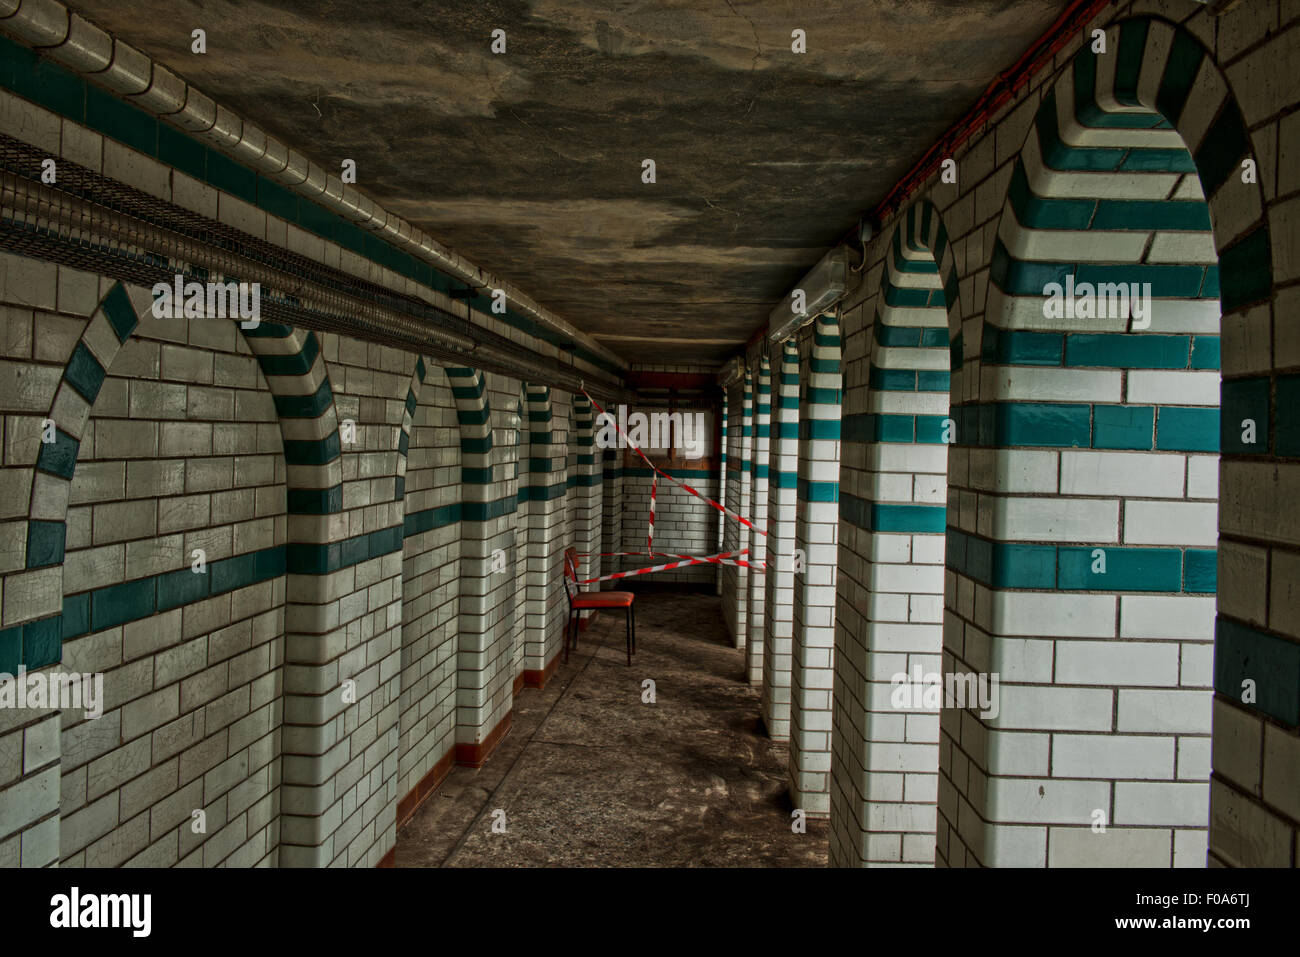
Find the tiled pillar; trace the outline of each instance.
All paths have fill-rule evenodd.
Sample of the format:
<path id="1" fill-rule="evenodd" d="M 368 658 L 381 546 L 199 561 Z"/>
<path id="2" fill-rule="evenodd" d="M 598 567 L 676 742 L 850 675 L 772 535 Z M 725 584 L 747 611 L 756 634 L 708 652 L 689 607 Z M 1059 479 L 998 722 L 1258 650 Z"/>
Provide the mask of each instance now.
<path id="1" fill-rule="evenodd" d="M 325 760 L 329 740 L 348 709 L 358 707 L 345 701 L 339 685 L 346 679 L 360 677 L 339 668 L 338 655 L 343 651 L 337 600 L 330 592 L 350 593 L 352 568 L 341 569 L 324 551 L 345 519 L 338 419 L 324 361 L 316 334 L 264 322 L 246 337 L 269 384 L 290 396 L 310 397 L 298 407 L 282 408 L 280 428 L 284 439 L 290 520 L 287 571 L 283 740 L 285 749 L 297 755 L 282 768 L 280 863 L 285 866 L 328 867 L 340 849 L 332 847 L 326 813 L 335 802 L 331 769 L 336 772 L 341 762 Z M 327 656 L 334 671 L 327 672 L 320 659 Z M 321 649 L 332 645 L 335 654 L 322 656 Z M 316 565 L 313 555 L 326 560 Z"/>
<path id="2" fill-rule="evenodd" d="M 509 617 L 510 670 L 513 694 L 518 694 L 524 685 L 526 671 L 525 650 L 527 595 L 527 532 L 530 503 L 528 499 L 529 435 L 527 428 L 527 401 L 523 384 L 512 379 L 493 377 L 499 391 L 488 398 L 494 422 L 493 454 L 495 459 L 494 470 L 501 493 L 508 496 L 513 493 L 515 502 L 509 550 L 503 568 L 493 574 L 509 576 L 511 580 L 507 587 L 511 609 Z"/>
<path id="3" fill-rule="evenodd" d="M 786 741 L 790 732 L 790 691 L 794 589 L 796 578 L 795 533 L 796 527 L 799 444 L 799 350 L 795 340 L 782 342 L 773 399 L 765 559 L 767 563 L 761 698 L 761 714 L 766 731 L 775 741 Z"/>
<path id="4" fill-rule="evenodd" d="M 615 448 L 597 449 L 601 457 L 602 477 L 602 523 L 601 552 L 614 553 L 632 549 L 626 546 L 623 533 L 623 514 L 625 503 L 622 452 Z M 610 557 L 603 565 L 607 574 L 622 569 L 622 560 L 617 557 Z M 616 581 L 601 583 L 600 588 L 613 591 L 619 587 Z"/>
<path id="5" fill-rule="evenodd" d="M 752 376 L 747 369 L 733 386 L 729 409 L 731 420 L 728 426 L 729 442 L 728 464 L 732 469 L 726 474 L 728 509 L 748 519 L 750 506 L 750 463 L 753 423 Z M 743 647 L 747 632 L 748 586 L 748 569 L 736 566 L 722 566 L 724 617 L 736 648 Z M 733 518 L 727 517 L 723 548 L 727 552 L 737 552 L 750 547 L 751 538 L 750 531 Z"/>
<path id="6" fill-rule="evenodd" d="M 359 393 L 340 394 L 331 384 L 331 365 L 345 378 L 349 357 L 336 338 L 263 322 L 245 335 L 276 398 L 287 468 L 288 528 L 283 741 L 280 863 L 290 866 L 373 865 L 395 845 L 399 693 L 402 509 L 384 464 L 393 465 L 393 422 L 367 420 L 372 404 L 363 412 Z M 394 376 L 394 394 L 410 379 Z M 345 440 L 339 421 L 352 422 Z"/>
<path id="7" fill-rule="evenodd" d="M 483 373 L 460 366 L 445 369 L 456 400 L 462 452 L 462 497 L 461 588 L 457 661 L 457 763 L 480 766 L 510 725 L 512 680 L 509 652 L 514 584 L 512 576 L 492 573 L 493 553 L 499 550 L 508 557 L 514 547 L 515 493 L 506 483 L 494 481 L 491 416 Z"/>
<path id="8" fill-rule="evenodd" d="M 853 412 L 844 414 L 844 468 L 841 473 L 841 548 L 859 560 L 839 568 L 839 592 L 848 609 L 837 621 L 831 861 L 843 866 L 933 863 L 938 769 L 939 701 L 896 701 L 893 691 L 907 682 L 941 677 L 946 467 L 945 425 L 952 436 L 948 414 L 949 362 L 947 301 L 939 261 L 955 304 L 956 276 L 945 232 L 932 205 L 925 201 L 909 209 L 886 251 L 868 335 L 870 340 L 866 389 L 853 392 Z"/>
<path id="9" fill-rule="evenodd" d="M 404 416 L 401 463 L 404 518 L 402 618 L 402 660 L 399 719 L 399 826 L 449 772 L 455 753 L 456 655 L 461 524 L 460 447 L 455 404 L 443 372 L 419 356 Z"/>
<path id="10" fill-rule="evenodd" d="M 602 574 L 601 543 L 602 499 L 602 472 L 594 442 L 594 411 L 590 401 L 585 396 L 575 395 L 573 399 L 576 458 L 576 472 L 572 479 L 571 494 L 575 508 L 574 547 L 579 554 L 585 555 L 580 566 L 583 577 L 596 577 Z"/>
<path id="11" fill-rule="evenodd" d="M 770 445 L 772 387 L 769 358 L 765 355 L 760 355 L 755 380 L 756 399 L 751 467 L 751 508 L 749 517 L 757 529 L 766 531 L 768 522 L 769 451 Z M 763 674 L 766 591 L 766 572 L 759 563 L 765 559 L 767 549 L 766 536 L 749 529 L 752 566 L 749 570 L 747 613 L 746 671 L 748 681 L 752 686 L 761 683 Z"/>
<path id="12" fill-rule="evenodd" d="M 525 661 L 529 671 L 544 671 L 550 662 L 562 649 L 562 628 L 557 627 L 556 601 L 563 601 L 562 568 L 565 526 L 566 466 L 565 446 L 554 442 L 552 398 L 550 388 L 528 384 L 526 388 L 528 425 L 530 440 L 527 478 L 528 518 L 528 558 Z"/>
<path id="13" fill-rule="evenodd" d="M 727 439 L 728 431 L 728 396 L 725 389 L 722 397 L 719 423 L 720 435 L 718 476 L 719 502 L 725 509 L 727 505 L 727 497 L 728 483 L 727 479 L 728 445 Z M 726 537 L 726 527 L 727 517 L 724 512 L 719 511 L 717 517 L 717 530 L 716 545 L 710 552 L 719 552 L 723 550 Z M 716 594 L 723 595 L 724 572 L 720 570 L 716 577 Z"/>
<path id="14" fill-rule="evenodd" d="M 1153 105 L 1179 118 L 1200 53 L 1190 36 L 1170 55 L 1174 30 L 1163 24 L 1134 21 L 1108 30 L 1109 57 L 1082 50 L 1057 86 L 1046 92 L 1022 154 L 1016 160 L 993 248 L 982 340 L 963 342 L 964 364 L 953 394 L 959 446 L 951 450 L 944 670 L 999 676 L 994 715 L 978 707 L 944 709 L 942 722 L 937 862 L 957 866 L 1204 866 L 1209 813 L 1210 695 L 1217 534 L 1219 290 L 1234 291 L 1219 275 L 1209 211 L 1193 158 Z M 1080 315 L 1052 307 L 1047 284 L 1082 284 L 1151 283 L 1151 306 L 1141 318 L 1118 303 Z M 1187 104 L 1201 129 L 1220 104 Z"/>
<path id="15" fill-rule="evenodd" d="M 3 515 L 16 519 L 0 527 L 5 560 L 3 619 L 0 623 L 0 673 L 16 676 L 20 667 L 33 674 L 54 666 L 55 672 L 84 671 L 75 660 L 62 667 L 65 635 L 90 628 L 90 595 L 86 595 L 81 629 L 64 622 L 65 612 L 79 607 L 76 601 L 65 603 L 65 594 L 81 592 L 85 584 L 64 579 L 72 480 L 94 405 L 113 361 L 149 306 L 144 291 L 98 281 L 96 276 L 0 252 L 0 266 L 9 280 L 3 297 L 30 311 L 32 305 L 77 315 L 83 328 L 67 343 L 67 358 L 33 355 L 33 334 L 9 335 L 0 346 L 0 362 L 9 369 L 9 380 L 25 382 L 24 388 L 0 395 L 0 409 L 7 428 L 0 477 L 7 491 Z M 0 710 L 0 753 L 7 754 L 0 793 L 0 866 L 45 867 L 58 862 L 67 839 L 61 818 L 62 724 L 78 729 L 70 740 L 82 739 L 87 728 L 103 727 L 121 714 L 99 719 L 104 725 L 79 720 L 85 712 L 9 707 Z M 43 419 L 54 423 L 53 443 L 42 441 Z M 148 581 L 150 606 L 139 609 L 144 616 L 152 612 L 153 581 Z M 75 807 L 71 787 L 65 804 Z M 27 310 L 27 330 L 33 319 Z"/>
<path id="16" fill-rule="evenodd" d="M 841 404 L 840 339 L 838 319 L 822 315 L 812 323 L 807 362 L 801 368 L 799 460 L 797 499 L 796 546 L 804 556 L 804 571 L 794 577 L 789 774 L 792 802 L 810 817 L 826 817 L 829 813 L 829 788 L 838 522 L 838 488 Z"/>

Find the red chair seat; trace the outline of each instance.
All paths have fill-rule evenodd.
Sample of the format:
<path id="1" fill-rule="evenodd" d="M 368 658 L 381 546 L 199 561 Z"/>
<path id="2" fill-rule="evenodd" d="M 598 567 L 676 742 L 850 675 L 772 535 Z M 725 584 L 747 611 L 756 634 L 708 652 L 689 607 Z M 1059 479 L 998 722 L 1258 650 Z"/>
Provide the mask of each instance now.
<path id="1" fill-rule="evenodd" d="M 591 592 L 581 592 L 573 597 L 572 604 L 573 608 L 623 608 L 633 605 L 634 594 L 626 591 L 609 591 L 599 592 L 593 591 Z"/>

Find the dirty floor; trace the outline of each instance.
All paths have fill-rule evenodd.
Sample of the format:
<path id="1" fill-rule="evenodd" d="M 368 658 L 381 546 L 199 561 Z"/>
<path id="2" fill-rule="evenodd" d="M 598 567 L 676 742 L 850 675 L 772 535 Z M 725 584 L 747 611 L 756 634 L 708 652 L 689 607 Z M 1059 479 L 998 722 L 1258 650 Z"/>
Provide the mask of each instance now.
<path id="1" fill-rule="evenodd" d="M 785 778 L 786 749 L 771 742 L 760 729 L 758 691 L 744 683 L 741 652 L 730 647 L 717 596 L 649 586 L 637 591 L 637 654 L 631 668 L 626 665 L 623 615 L 606 612 L 581 635 L 578 650 L 542 690 L 526 689 L 516 698 L 513 726 L 481 770 L 457 767 L 398 833 L 397 867 L 601 867 L 822 867 L 827 861 L 826 826 L 812 821 L 806 834 L 793 834 Z M 642 703 L 644 680 L 654 681 L 655 703 Z M 501 821 L 504 810 L 504 833 L 493 833 L 493 821 Z"/>

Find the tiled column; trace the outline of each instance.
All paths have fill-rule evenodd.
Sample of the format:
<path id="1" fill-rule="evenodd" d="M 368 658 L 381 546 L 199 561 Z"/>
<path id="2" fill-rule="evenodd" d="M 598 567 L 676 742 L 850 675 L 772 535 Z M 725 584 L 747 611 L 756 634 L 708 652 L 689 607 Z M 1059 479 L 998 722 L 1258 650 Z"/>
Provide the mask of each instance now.
<path id="1" fill-rule="evenodd" d="M 290 866 L 373 865 L 395 844 L 400 646 L 401 505 L 390 477 L 380 485 L 367 476 L 384 476 L 384 462 L 392 462 L 393 423 L 366 420 L 374 404 L 363 415 L 360 394 L 340 395 L 331 385 L 329 365 L 337 363 L 342 378 L 348 363 L 336 338 L 264 323 L 245 334 L 276 400 L 287 468 L 288 503 L 287 596 L 285 612 L 283 770 L 280 862 Z M 345 443 L 338 427 L 341 419 L 353 422 Z M 393 376 L 395 394 L 410 379 Z"/>
<path id="2" fill-rule="evenodd" d="M 761 713 L 766 731 L 774 740 L 785 741 L 789 738 L 791 664 L 794 588 L 796 577 L 795 534 L 796 528 L 799 443 L 799 351 L 796 341 L 787 340 L 782 345 L 773 398 L 766 543 L 765 554 L 767 563 L 761 701 Z"/>
<path id="3" fill-rule="evenodd" d="M 527 530 L 530 504 L 527 493 L 530 442 L 527 427 L 527 402 L 523 383 L 504 377 L 493 377 L 488 380 L 497 390 L 488 397 L 494 423 L 493 455 L 495 475 L 502 494 L 515 496 L 510 546 L 502 569 L 493 574 L 507 576 L 512 580 L 507 586 L 510 607 L 509 620 L 510 670 L 513 694 L 518 695 L 527 679 L 525 658 L 527 571 Z"/>
<path id="4" fill-rule="evenodd" d="M 625 504 L 622 452 L 614 448 L 596 450 L 600 455 L 602 471 L 602 524 L 601 551 L 612 553 L 633 550 L 626 546 L 623 531 L 623 515 Z M 622 560 L 612 556 L 603 566 L 608 574 L 621 569 Z M 606 582 L 599 585 L 603 590 L 614 590 L 618 588 L 618 582 Z"/>
<path id="5" fill-rule="evenodd" d="M 726 508 L 728 483 L 727 479 L 728 417 L 728 396 L 725 390 L 722 397 L 719 423 L 720 435 L 718 477 L 719 503 Z M 723 550 L 726 537 L 726 514 L 720 511 L 717 517 L 717 529 L 716 546 L 710 552 L 719 552 Z M 716 577 L 716 594 L 723 595 L 724 572 L 720 570 Z"/>
<path id="6" fill-rule="evenodd" d="M 14 677 L 22 667 L 32 674 L 64 661 L 63 638 L 90 627 L 90 596 L 86 594 L 82 628 L 65 621 L 65 593 L 79 593 L 86 585 L 64 579 L 69 505 L 73 477 L 90 418 L 110 365 L 138 324 L 138 311 L 148 309 L 148 296 L 142 291 L 104 283 L 108 295 L 100 298 L 101 284 L 97 276 L 0 252 L 0 266 L 9 281 L 0 293 L 19 316 L 26 307 L 26 329 L 31 330 L 33 305 L 79 319 L 82 329 L 68 338 L 66 357 L 34 357 L 32 333 L 6 336 L 0 347 L 0 363 L 9 382 L 24 382 L 24 388 L 0 394 L 0 408 L 6 427 L 1 478 L 7 491 L 2 506 L 5 517 L 19 519 L 0 526 L 0 542 L 4 551 L 3 620 L 0 624 L 0 672 Z M 0 788 L 0 857 L 6 866 L 45 867 L 59 862 L 65 824 L 61 821 L 62 723 L 76 728 L 72 742 L 94 725 L 76 712 L 12 707 L 0 709 L 0 752 L 8 755 Z M 43 441 L 43 419 L 54 423 L 53 442 Z M 74 659 L 60 671 L 83 670 Z M 69 613 L 80 606 L 74 598 L 66 607 Z M 71 793 L 64 803 L 75 808 Z"/>
<path id="7" fill-rule="evenodd" d="M 554 443 L 552 424 L 553 413 L 550 388 L 530 384 L 526 386 L 528 426 L 530 435 L 527 494 L 528 502 L 528 558 L 525 661 L 529 671 L 544 671 L 549 663 L 562 649 L 562 629 L 556 627 L 555 602 L 562 599 L 562 563 L 564 546 L 565 493 L 565 447 Z"/>
<path id="8" fill-rule="evenodd" d="M 444 373 L 419 356 L 404 418 L 401 471 L 404 515 L 402 619 L 402 667 L 400 681 L 398 823 L 402 823 L 449 773 L 455 755 L 456 655 L 461 524 L 460 447 L 455 404 Z"/>
<path id="9" fill-rule="evenodd" d="M 462 486 L 461 590 L 457 658 L 457 763 L 480 766 L 511 723 L 512 681 L 509 652 L 514 584 L 511 576 L 492 574 L 493 552 L 499 549 L 508 557 L 513 549 L 516 494 L 508 485 L 494 481 L 492 428 L 484 377 L 479 371 L 458 366 L 445 369 L 456 400 L 461 440 Z"/>
<path id="10" fill-rule="evenodd" d="M 749 517 L 757 529 L 766 531 L 768 519 L 769 460 L 772 394 L 770 364 L 767 355 L 760 355 L 755 379 L 756 399 L 751 475 L 751 509 Z M 766 591 L 766 574 L 760 563 L 767 556 L 766 536 L 749 530 L 751 553 L 749 557 L 755 563 L 749 570 L 746 657 L 747 680 L 752 685 L 761 683 L 763 674 Z"/>
<path id="11" fill-rule="evenodd" d="M 812 818 L 829 815 L 829 787 L 838 521 L 838 487 L 841 403 L 840 338 L 838 319 L 822 315 L 812 324 L 807 363 L 801 369 L 799 464 L 797 498 L 796 547 L 805 555 L 805 569 L 794 581 L 789 774 L 792 802 Z"/>
<path id="12" fill-rule="evenodd" d="M 1201 194 L 1235 175 L 1237 154 L 1214 159 L 1220 182 L 1203 183 L 1181 137 L 1154 108 L 1204 129 L 1220 102 L 1183 103 L 1200 58 L 1196 42 L 1164 25 L 1134 20 L 1108 30 L 1109 56 L 1078 53 L 1057 86 L 1046 92 L 1022 154 L 1016 157 L 992 255 L 981 342 L 964 342 L 956 447 L 951 452 L 944 670 L 998 675 L 1001 685 L 991 714 L 978 707 L 944 709 L 936 858 L 952 866 L 1204 866 L 1209 813 L 1210 695 L 1217 533 L 1219 293 L 1232 294 L 1232 283 L 1220 282 L 1209 212 Z M 1104 283 L 1150 283 L 1151 305 L 1142 315 L 1112 298 L 1108 309 L 1054 308 L 1046 287 L 1054 282 L 1102 291 Z M 1212 147 L 1230 149 L 1241 129 Z"/>
<path id="13" fill-rule="evenodd" d="M 602 472 L 594 442 L 594 411 L 590 402 L 585 396 L 573 396 L 575 444 L 577 452 L 576 467 L 571 493 L 575 504 L 575 522 L 574 548 L 581 554 L 588 556 L 583 559 L 581 569 L 584 577 L 595 577 L 602 574 L 601 543 L 602 501 Z"/>
<path id="14" fill-rule="evenodd" d="M 849 568 L 841 562 L 838 590 L 847 608 L 836 623 L 832 861 L 840 865 L 933 864 L 940 708 L 938 701 L 896 702 L 893 691 L 905 682 L 941 677 L 946 448 L 949 376 L 947 300 L 937 255 L 955 303 L 956 275 L 946 237 L 934 208 L 924 201 L 907 212 L 887 248 L 871 324 L 866 390 L 853 392 L 854 412 L 844 415 L 844 469 L 841 474 L 841 548 L 859 559 Z"/>
<path id="15" fill-rule="evenodd" d="M 728 426 L 729 442 L 728 464 L 732 468 L 726 474 L 728 509 L 748 519 L 750 506 L 750 462 L 753 422 L 752 376 L 747 369 L 742 377 L 733 386 L 729 409 L 731 420 Z M 748 569 L 736 566 L 722 566 L 724 616 L 736 648 L 743 647 L 747 632 L 748 586 Z M 749 547 L 751 538 L 749 531 L 735 519 L 727 517 L 723 551 L 738 552 Z"/>

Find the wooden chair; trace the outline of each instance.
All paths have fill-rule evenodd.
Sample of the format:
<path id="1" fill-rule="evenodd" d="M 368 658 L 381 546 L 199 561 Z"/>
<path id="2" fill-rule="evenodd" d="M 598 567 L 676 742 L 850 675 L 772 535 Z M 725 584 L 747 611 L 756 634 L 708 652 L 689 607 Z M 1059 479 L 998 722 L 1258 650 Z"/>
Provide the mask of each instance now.
<path id="1" fill-rule="evenodd" d="M 627 622 L 627 654 L 630 667 L 635 649 L 634 594 L 626 591 L 580 591 L 577 584 L 578 568 L 576 549 L 570 548 L 564 552 L 564 583 L 569 606 L 569 620 L 566 626 L 566 642 L 564 660 L 568 663 L 570 643 L 569 633 L 572 629 L 572 647 L 576 648 L 581 610 L 622 608 L 626 610 Z"/>

